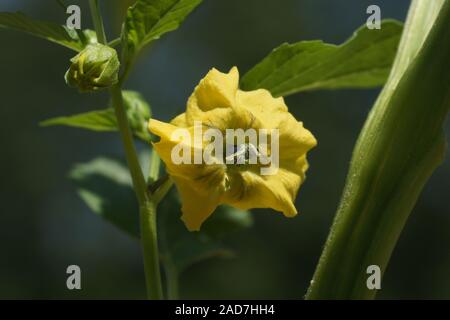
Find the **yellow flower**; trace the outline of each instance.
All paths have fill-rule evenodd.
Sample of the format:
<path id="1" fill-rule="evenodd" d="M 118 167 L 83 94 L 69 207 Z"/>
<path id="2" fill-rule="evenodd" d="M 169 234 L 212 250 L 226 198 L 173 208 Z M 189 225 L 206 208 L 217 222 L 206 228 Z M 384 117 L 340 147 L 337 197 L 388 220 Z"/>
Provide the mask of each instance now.
<path id="1" fill-rule="evenodd" d="M 220 204 L 227 204 L 240 209 L 269 208 L 282 212 L 286 217 L 294 217 L 297 213 L 294 201 L 300 186 L 305 179 L 305 172 L 308 167 L 306 153 L 317 144 L 313 135 L 289 113 L 283 98 L 273 98 L 268 91 L 263 89 L 246 92 L 238 89 L 239 77 L 238 69 L 234 66 L 227 75 L 213 68 L 201 81 L 188 101 L 186 112 L 173 119 L 170 124 L 151 119 L 149 123 L 149 130 L 162 139 L 154 144 L 154 148 L 164 162 L 168 173 L 172 178 L 180 194 L 182 202 L 182 219 L 189 230 L 196 231 Z M 180 128 L 184 128 L 192 137 L 200 122 L 202 129 L 213 128 L 223 133 L 228 129 L 252 129 L 269 132 L 269 140 L 275 140 L 274 129 L 277 129 L 279 154 L 278 169 L 275 174 L 261 174 L 261 168 L 265 166 L 260 163 L 254 164 L 247 162 L 250 152 L 259 153 L 258 148 L 249 143 L 233 146 L 236 153 L 226 154 L 222 158 L 239 157 L 238 152 L 244 160 L 243 164 L 223 162 L 219 161 L 213 164 L 185 162 L 179 163 L 173 160 L 173 149 L 180 145 L 193 151 L 187 158 L 193 159 L 196 152 L 204 152 L 207 144 L 203 140 L 199 143 L 178 134 Z M 275 153 L 271 144 L 267 151 L 267 157 Z"/>

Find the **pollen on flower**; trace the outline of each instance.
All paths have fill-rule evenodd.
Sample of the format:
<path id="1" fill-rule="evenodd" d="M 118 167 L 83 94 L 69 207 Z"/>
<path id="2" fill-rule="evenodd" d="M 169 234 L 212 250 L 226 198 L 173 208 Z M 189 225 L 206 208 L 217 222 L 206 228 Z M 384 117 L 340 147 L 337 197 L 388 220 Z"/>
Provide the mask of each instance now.
<path id="1" fill-rule="evenodd" d="M 258 151 L 258 147 L 251 143 L 244 143 L 237 145 L 232 145 L 233 150 L 234 152 L 232 154 L 226 155 L 224 159 L 223 158 L 225 164 L 239 166 L 251 164 L 262 164 L 258 159 L 265 159 L 266 156 L 262 154 Z"/>

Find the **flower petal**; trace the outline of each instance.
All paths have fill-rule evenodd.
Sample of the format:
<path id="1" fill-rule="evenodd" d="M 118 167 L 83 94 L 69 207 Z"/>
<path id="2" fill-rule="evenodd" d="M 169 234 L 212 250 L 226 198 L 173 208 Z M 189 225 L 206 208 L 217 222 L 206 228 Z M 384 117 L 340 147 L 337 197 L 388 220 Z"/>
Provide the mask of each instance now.
<path id="1" fill-rule="evenodd" d="M 237 68 L 233 67 L 228 74 L 222 73 L 215 69 L 212 69 L 200 82 L 189 99 L 187 105 L 186 118 L 189 124 L 192 124 L 196 120 L 200 120 L 202 113 L 219 108 L 232 108 L 235 104 L 236 94 L 238 89 L 239 79 L 239 74 Z"/>
<path id="2" fill-rule="evenodd" d="M 212 188 L 224 188 L 225 182 L 225 170 L 226 166 L 223 164 L 206 164 L 203 160 L 200 164 L 195 164 L 195 153 L 198 153 L 199 158 L 203 156 L 203 142 L 195 146 L 194 132 L 194 128 L 179 128 L 171 124 L 166 123 L 151 119 L 149 122 L 149 131 L 161 138 L 159 142 L 153 144 L 153 146 L 165 164 L 167 172 L 172 176 L 191 180 L 191 187 L 199 191 L 204 190 L 209 190 Z M 175 148 L 181 148 L 185 151 L 189 152 L 189 159 L 184 163 L 174 163 L 173 154 Z M 185 130 L 188 139 L 177 134 L 175 134 L 176 130 Z"/>
<path id="3" fill-rule="evenodd" d="M 181 218 L 185 224 L 189 231 L 198 231 L 203 223 L 214 211 L 220 203 L 220 191 L 213 189 L 206 193 L 200 192 L 192 188 L 191 181 L 183 178 L 173 178 L 182 201 L 182 212 L 183 214 Z"/>
<path id="4" fill-rule="evenodd" d="M 237 68 L 233 67 L 228 74 L 221 72 L 214 68 L 202 79 L 194 91 L 194 95 L 201 110 L 206 111 L 215 108 L 223 108 L 232 107 L 235 103 L 235 97 L 238 89 L 239 77 L 239 73 Z"/>
<path id="5" fill-rule="evenodd" d="M 189 125 L 186 119 L 186 113 L 182 113 L 170 121 L 171 124 L 175 126 L 184 128 L 189 127 Z"/>
<path id="6" fill-rule="evenodd" d="M 172 178 L 182 198 L 182 210 L 183 214 L 182 219 L 190 231 L 200 230 L 199 229 L 204 220 L 208 218 L 219 204 L 221 196 L 225 191 L 225 165 L 221 164 L 208 165 L 203 163 L 199 164 L 194 164 L 194 152 L 197 151 L 203 154 L 203 146 L 194 146 L 193 141 L 193 128 L 183 128 L 192 138 L 187 141 L 173 133 L 180 128 L 179 127 L 152 119 L 149 122 L 149 130 L 154 134 L 161 138 L 159 142 L 153 144 L 154 149 L 159 155 L 165 164 L 167 172 Z M 174 164 L 172 157 L 172 152 L 176 146 L 184 145 L 186 149 L 191 151 L 190 162 L 186 163 Z"/>
<path id="7" fill-rule="evenodd" d="M 317 142 L 311 132 L 304 128 L 302 122 L 298 122 L 288 111 L 288 109 L 282 97 L 274 98 L 268 90 L 262 89 L 248 92 L 238 91 L 237 98 L 237 102 L 241 107 L 246 109 L 254 115 L 257 121 L 254 121 L 254 126 L 257 125 L 261 129 L 279 129 L 279 143 L 280 159 L 286 159 L 291 160 L 300 157 L 316 145 Z"/>
<path id="8" fill-rule="evenodd" d="M 294 200 L 300 186 L 303 181 L 303 177 L 284 169 L 279 168 L 277 175 L 262 176 L 251 171 L 244 171 L 240 173 L 240 178 L 236 178 L 232 179 L 232 185 L 231 189 L 227 194 L 226 198 L 224 198 L 224 203 L 229 204 L 238 208 L 246 210 L 253 208 L 271 208 L 283 213 L 286 217 L 292 217 L 296 215 L 297 211 L 294 205 Z"/>
<path id="9" fill-rule="evenodd" d="M 239 90 L 236 96 L 237 104 L 242 107 L 247 109 L 253 113 L 257 116 L 265 119 L 270 122 L 271 118 L 270 116 L 274 114 L 285 113 L 289 111 L 282 97 L 274 98 L 268 90 L 262 89 L 251 91 L 243 91 Z M 276 121 L 273 123 L 276 124 Z"/>

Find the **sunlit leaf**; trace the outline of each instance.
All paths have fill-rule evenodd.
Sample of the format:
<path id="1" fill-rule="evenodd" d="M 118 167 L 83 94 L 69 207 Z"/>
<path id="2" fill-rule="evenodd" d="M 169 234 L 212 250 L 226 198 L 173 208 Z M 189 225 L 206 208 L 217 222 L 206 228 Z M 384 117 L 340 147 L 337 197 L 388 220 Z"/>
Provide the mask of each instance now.
<path id="1" fill-rule="evenodd" d="M 177 29 L 190 12 L 201 3 L 202 0 L 137 0 L 135 4 L 128 9 L 127 15 L 123 29 L 122 39 L 124 46 L 125 62 L 130 59 L 144 46 L 157 39 L 166 33 Z"/>
<path id="2" fill-rule="evenodd" d="M 383 85 L 388 77 L 398 46 L 402 30 L 401 23 L 391 20 L 384 20 L 380 29 L 369 30 L 366 26 L 361 27 L 348 41 L 341 45 L 326 44 L 321 41 L 304 41 L 293 44 L 284 44 L 274 50 L 264 59 L 246 74 L 242 79 L 241 88 L 245 90 L 253 90 L 261 88 L 267 89 L 275 96 L 285 96 L 304 91 L 323 89 L 354 88 L 368 88 Z"/>
<path id="3" fill-rule="evenodd" d="M 114 112 L 112 108 L 102 110 L 97 110 L 89 112 L 74 115 L 70 116 L 59 117 L 46 120 L 40 123 L 43 126 L 52 126 L 59 125 L 68 126 L 92 130 L 93 131 L 117 131 L 117 123 Z"/>
<path id="4" fill-rule="evenodd" d="M 46 120 L 40 123 L 43 127 L 50 126 L 61 125 L 91 130 L 94 131 L 116 131 L 118 130 L 116 117 L 114 109 L 110 107 L 106 109 L 92 111 L 84 113 L 68 116 L 54 118 Z M 144 141 L 150 141 L 151 137 L 147 129 L 147 123 L 151 116 L 151 111 L 150 107 L 144 99 L 139 93 L 132 91 L 123 91 L 124 102 L 130 126 L 133 132 L 133 134 Z"/>

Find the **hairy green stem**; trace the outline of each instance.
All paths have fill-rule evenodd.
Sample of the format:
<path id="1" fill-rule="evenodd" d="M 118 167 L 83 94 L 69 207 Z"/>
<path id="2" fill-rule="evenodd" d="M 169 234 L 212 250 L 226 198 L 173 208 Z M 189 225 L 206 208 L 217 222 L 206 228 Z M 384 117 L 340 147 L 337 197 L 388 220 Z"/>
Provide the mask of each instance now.
<path id="1" fill-rule="evenodd" d="M 423 187 L 434 170 L 443 161 L 446 146 L 443 128 L 450 106 L 450 21 L 450 1 L 438 1 L 441 7 L 437 15 L 425 17 L 419 10 L 428 10 L 429 1 L 417 0 L 413 2 L 395 64 L 388 81 L 371 112 L 355 147 L 342 199 L 324 249 L 306 297 L 308 299 L 370 299 L 375 297 L 376 290 L 370 290 L 367 286 L 367 268 L 371 265 L 377 265 L 384 273 L 395 245 Z M 409 33 L 417 28 L 428 28 L 420 36 Z M 432 28 L 427 27 L 425 21 L 432 24 Z"/>
<path id="2" fill-rule="evenodd" d="M 90 7 L 93 21 L 95 30 L 96 30 L 97 35 L 97 39 L 100 44 L 107 44 L 107 40 L 103 22 L 102 16 L 100 12 L 99 4 L 98 0 L 89 0 Z"/>
<path id="3" fill-rule="evenodd" d="M 132 178 L 133 184 L 140 206 L 140 225 L 141 241 L 143 249 L 144 265 L 147 291 L 149 299 L 163 299 L 162 291 L 157 235 L 156 210 L 156 204 L 149 196 L 147 192 L 147 185 L 140 166 L 133 141 L 132 134 L 128 122 L 126 112 L 123 105 L 123 99 L 120 86 L 116 85 L 111 89 L 112 101 L 115 111 L 122 140 L 125 150 L 127 161 Z"/>
<path id="4" fill-rule="evenodd" d="M 157 204 L 152 201 L 147 191 L 147 186 L 138 158 L 124 105 L 121 86 L 117 84 L 110 89 L 110 92 L 119 130 L 124 148 L 127 161 L 131 176 L 134 189 L 139 203 L 140 213 L 140 232 L 143 251 L 144 268 L 145 274 L 147 294 L 149 299 L 163 299 L 162 289 L 157 236 L 156 209 Z M 90 0 L 91 11 L 99 43 L 106 44 L 107 42 L 102 19 L 97 0 Z M 152 172 L 157 177 L 158 173 Z"/>
<path id="5" fill-rule="evenodd" d="M 132 179 L 133 183 L 139 203 L 142 207 L 149 199 L 146 189 L 146 182 L 141 169 L 135 147 L 131 130 L 129 126 L 126 112 L 123 104 L 123 100 L 121 88 L 116 84 L 111 90 L 112 101 L 115 111 L 119 129 L 126 154 L 126 156 Z"/>
<path id="6" fill-rule="evenodd" d="M 147 191 L 147 185 L 139 162 L 130 127 L 124 105 L 121 84 L 116 84 L 111 89 L 112 104 L 116 113 L 117 123 L 125 151 L 127 162 L 134 188 L 139 204 L 140 224 L 141 240 L 144 262 L 145 281 L 147 290 L 147 298 L 157 300 L 163 299 L 163 295 L 161 281 L 161 273 L 159 263 L 159 258 L 158 243 L 156 221 L 156 209 L 157 203 L 153 201 Z M 94 24 L 99 42 L 106 45 L 107 43 L 103 21 L 99 8 L 98 0 L 90 0 L 91 11 Z M 152 174 L 156 179 L 158 178 L 159 166 L 156 173 L 154 168 Z M 153 166 L 157 166 L 159 162 L 159 157 L 151 161 L 156 162 Z"/>
<path id="7" fill-rule="evenodd" d="M 153 201 L 150 201 L 140 208 L 141 243 L 142 242 L 144 260 L 145 274 L 147 293 L 148 298 L 154 300 L 159 300 L 163 299 L 163 295 L 162 286 L 158 246 L 157 235 L 157 227 L 156 218 L 157 214 L 156 205 Z"/>

